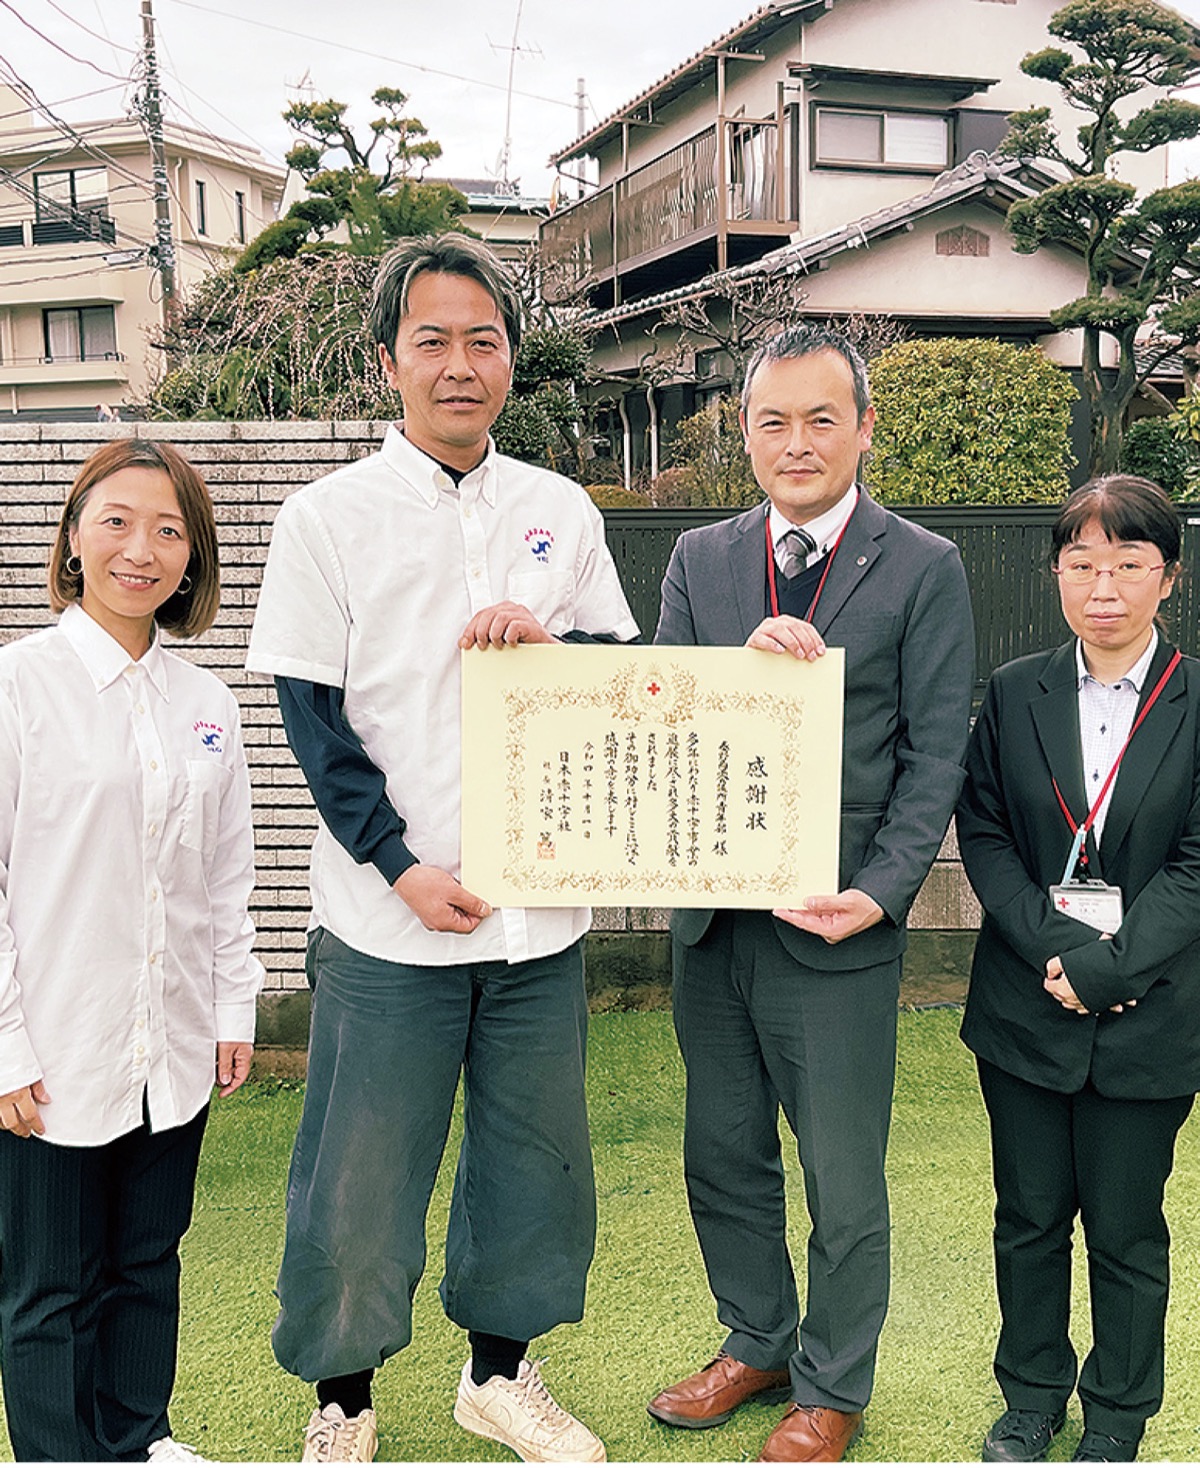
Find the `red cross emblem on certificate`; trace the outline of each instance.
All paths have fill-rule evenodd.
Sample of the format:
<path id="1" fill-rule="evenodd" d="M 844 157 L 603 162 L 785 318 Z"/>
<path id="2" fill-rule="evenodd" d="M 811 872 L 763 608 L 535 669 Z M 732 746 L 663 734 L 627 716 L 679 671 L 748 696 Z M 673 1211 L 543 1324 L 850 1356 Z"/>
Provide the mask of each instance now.
<path id="1" fill-rule="evenodd" d="M 652 695 L 657 695 L 661 690 L 660 685 L 653 681 L 647 686 L 647 691 Z"/>

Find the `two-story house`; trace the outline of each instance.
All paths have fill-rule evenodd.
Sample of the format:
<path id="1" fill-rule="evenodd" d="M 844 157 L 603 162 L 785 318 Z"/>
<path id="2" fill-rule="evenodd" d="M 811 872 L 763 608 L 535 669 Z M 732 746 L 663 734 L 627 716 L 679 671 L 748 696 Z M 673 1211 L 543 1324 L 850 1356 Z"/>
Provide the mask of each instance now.
<path id="1" fill-rule="evenodd" d="M 729 363 L 699 342 L 690 381 L 646 381 L 645 362 L 672 342 L 659 323 L 663 306 L 746 276 L 781 271 L 803 278 L 803 314 L 838 319 L 864 313 L 892 316 L 914 334 L 986 335 L 1040 344 L 1067 368 L 1079 366 L 1079 342 L 1051 330 L 1048 312 L 1083 292 L 1085 276 L 1079 257 L 1053 246 L 1028 257 L 1013 252 L 1003 218 L 1010 203 L 1055 181 L 1049 172 L 990 157 L 1006 133 L 1009 112 L 1047 106 L 1070 140 L 1082 118 L 1061 104 L 1058 88 L 1020 72 L 1022 57 L 1051 43 L 1046 24 L 1063 0 L 776 0 L 762 6 L 550 159 L 566 176 L 599 175 L 589 196 L 554 213 L 541 227 L 547 297 L 584 303 L 596 334 L 595 364 L 613 382 L 612 445 L 630 468 L 657 468 L 657 434 L 729 382 Z M 1143 190 L 1166 184 L 1165 150 L 1120 159 L 1122 176 Z"/>
<path id="2" fill-rule="evenodd" d="M 150 147 L 140 122 L 127 118 L 61 127 L 44 125 L 10 88 L 0 89 L 0 420 L 87 418 L 141 399 L 162 368 L 161 354 L 150 345 L 150 331 L 161 323 L 161 283 L 153 261 L 155 214 Z M 274 217 L 286 174 L 252 147 L 168 122 L 166 129 L 167 172 L 178 287 L 183 291 L 211 269 L 233 257 Z"/>

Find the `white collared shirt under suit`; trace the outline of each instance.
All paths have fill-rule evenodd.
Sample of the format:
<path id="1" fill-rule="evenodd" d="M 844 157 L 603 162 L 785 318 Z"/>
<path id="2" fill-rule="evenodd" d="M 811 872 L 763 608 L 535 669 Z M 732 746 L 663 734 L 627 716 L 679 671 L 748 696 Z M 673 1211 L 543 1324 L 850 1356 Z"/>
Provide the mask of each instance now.
<path id="1" fill-rule="evenodd" d="M 449 1316 L 468 1328 L 526 1341 L 580 1312 L 594 1237 L 594 1203 L 582 1089 L 586 1015 L 580 942 L 590 920 L 586 909 L 498 910 L 467 935 L 428 932 L 371 861 L 356 862 L 321 823 L 313 850 L 309 971 L 314 990 L 308 1088 L 289 1189 L 289 1218 L 274 1344 L 281 1365 L 310 1381 L 376 1367 L 411 1338 L 411 1297 L 424 1263 L 424 1214 L 445 1141 L 458 1077 L 465 1071 L 466 1120 L 441 1293 Z M 474 613 L 507 599 L 523 604 L 553 635 L 576 631 L 631 639 L 638 635 L 604 541 L 603 519 L 578 484 L 490 451 L 459 483 L 392 425 L 379 452 L 308 485 L 284 503 L 276 523 L 248 657 L 251 670 L 343 689 L 345 719 L 386 781 L 386 796 L 404 821 L 404 842 L 419 861 L 460 876 L 460 635 Z M 472 655 L 520 657 L 520 649 Z"/>
<path id="2" fill-rule="evenodd" d="M 0 1331 L 3 1335 L 6 1403 L 18 1456 L 86 1457 L 141 1449 L 168 1432 L 165 1413 L 174 1371 L 175 1325 L 146 1324 L 148 1298 L 177 1303 L 175 1248 L 190 1216 L 196 1158 L 214 1076 L 217 1040 L 252 1041 L 262 968 L 252 953 L 254 931 L 246 908 L 254 880 L 249 783 L 236 701 L 219 678 L 164 649 L 160 638 L 136 661 L 78 605 L 71 605 L 55 625 L 0 649 L 0 1094 L 42 1081 L 51 1099 L 41 1107 L 44 1139 L 0 1134 Z M 97 1279 L 87 1280 L 90 1256 L 138 1281 L 103 1307 L 104 1350 L 96 1365 L 97 1439 L 73 1420 L 77 1368 L 95 1341 Z M 17 1272 L 48 1268 L 58 1282 L 75 1265 L 78 1293 L 53 1322 L 40 1323 Z M 138 1217 L 141 1241 L 104 1235 L 103 1218 L 119 1233 L 126 1211 L 150 1210 L 157 1224 Z M 124 1388 L 118 1375 L 122 1324 L 134 1355 Z M 60 1236 L 79 1198 L 87 1226 L 68 1240 Z M 160 1197 L 144 1170 L 151 1157 L 167 1168 Z M 152 1400 L 165 1384 L 159 1405 L 140 1421 L 130 1402 Z M 28 1207 L 47 1237 L 33 1243 Z M 155 1262 L 137 1258 L 139 1246 L 163 1257 Z"/>

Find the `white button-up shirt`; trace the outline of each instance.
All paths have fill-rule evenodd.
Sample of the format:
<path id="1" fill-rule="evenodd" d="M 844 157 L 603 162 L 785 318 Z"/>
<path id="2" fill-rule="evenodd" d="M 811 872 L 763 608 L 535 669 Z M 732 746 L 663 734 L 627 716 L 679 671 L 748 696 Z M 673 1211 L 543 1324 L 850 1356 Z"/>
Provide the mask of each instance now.
<path id="1" fill-rule="evenodd" d="M 388 797 L 406 822 L 405 843 L 420 861 L 460 876 L 461 762 L 460 635 L 474 613 L 507 599 L 522 604 L 553 634 L 574 629 L 632 640 L 638 633 L 605 543 L 602 517 L 577 483 L 498 454 L 493 450 L 459 485 L 392 425 L 380 451 L 294 492 L 277 516 L 247 659 L 250 670 L 343 688 L 346 717 L 386 780 Z M 588 909 L 499 909 L 471 934 L 430 933 L 370 863 L 359 866 L 321 823 L 312 853 L 313 920 L 362 953 L 398 963 L 446 965 L 489 959 L 519 962 L 561 951 L 587 930 Z M 491 753 L 498 771 L 505 756 L 498 742 Z"/>
<path id="2" fill-rule="evenodd" d="M 1102 683 L 1087 670 L 1081 641 L 1077 640 L 1078 705 L 1085 790 L 1089 811 L 1132 729 L 1142 688 L 1158 645 L 1158 633 L 1153 629 L 1150 642 L 1144 653 L 1122 678 L 1110 685 Z M 1095 841 L 1099 844 L 1119 775 L 1110 785 L 1093 824 Z M 1086 813 L 1074 813 L 1077 821 L 1085 819 Z"/>
<path id="3" fill-rule="evenodd" d="M 42 1079 L 52 1101 L 41 1108 L 47 1140 L 68 1145 L 101 1145 L 141 1125 L 145 1098 L 153 1131 L 181 1125 L 199 1113 L 213 1086 L 216 1041 L 252 1041 L 262 966 L 252 954 L 254 930 L 246 908 L 254 879 L 249 783 L 236 701 L 219 678 L 154 644 L 137 662 L 79 606 L 72 605 L 56 625 L 0 648 L 0 1094 Z"/>
<path id="4" fill-rule="evenodd" d="M 857 503 L 859 491 L 857 484 L 852 484 L 838 502 L 827 511 L 802 524 L 801 528 L 807 531 L 817 547 L 807 558 L 806 565 L 812 565 L 834 547 L 852 515 Z M 772 504 L 769 510 L 770 534 L 778 564 L 781 560 L 780 544 L 784 536 L 796 526 Z"/>

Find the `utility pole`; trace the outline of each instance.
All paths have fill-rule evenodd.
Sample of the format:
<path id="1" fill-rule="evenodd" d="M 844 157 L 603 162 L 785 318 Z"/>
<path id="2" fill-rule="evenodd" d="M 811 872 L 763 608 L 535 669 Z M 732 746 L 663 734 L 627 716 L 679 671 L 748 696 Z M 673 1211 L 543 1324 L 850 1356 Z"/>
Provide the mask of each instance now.
<path id="1" fill-rule="evenodd" d="M 152 0 L 141 0 L 144 51 L 143 60 L 145 77 L 142 99 L 143 118 L 151 147 L 153 189 L 155 216 L 157 265 L 162 290 L 162 321 L 168 343 L 172 341 L 179 314 L 174 245 L 171 225 L 169 191 L 158 66 L 156 56 Z M 168 367 L 172 362 L 172 355 L 168 346 Z"/>

